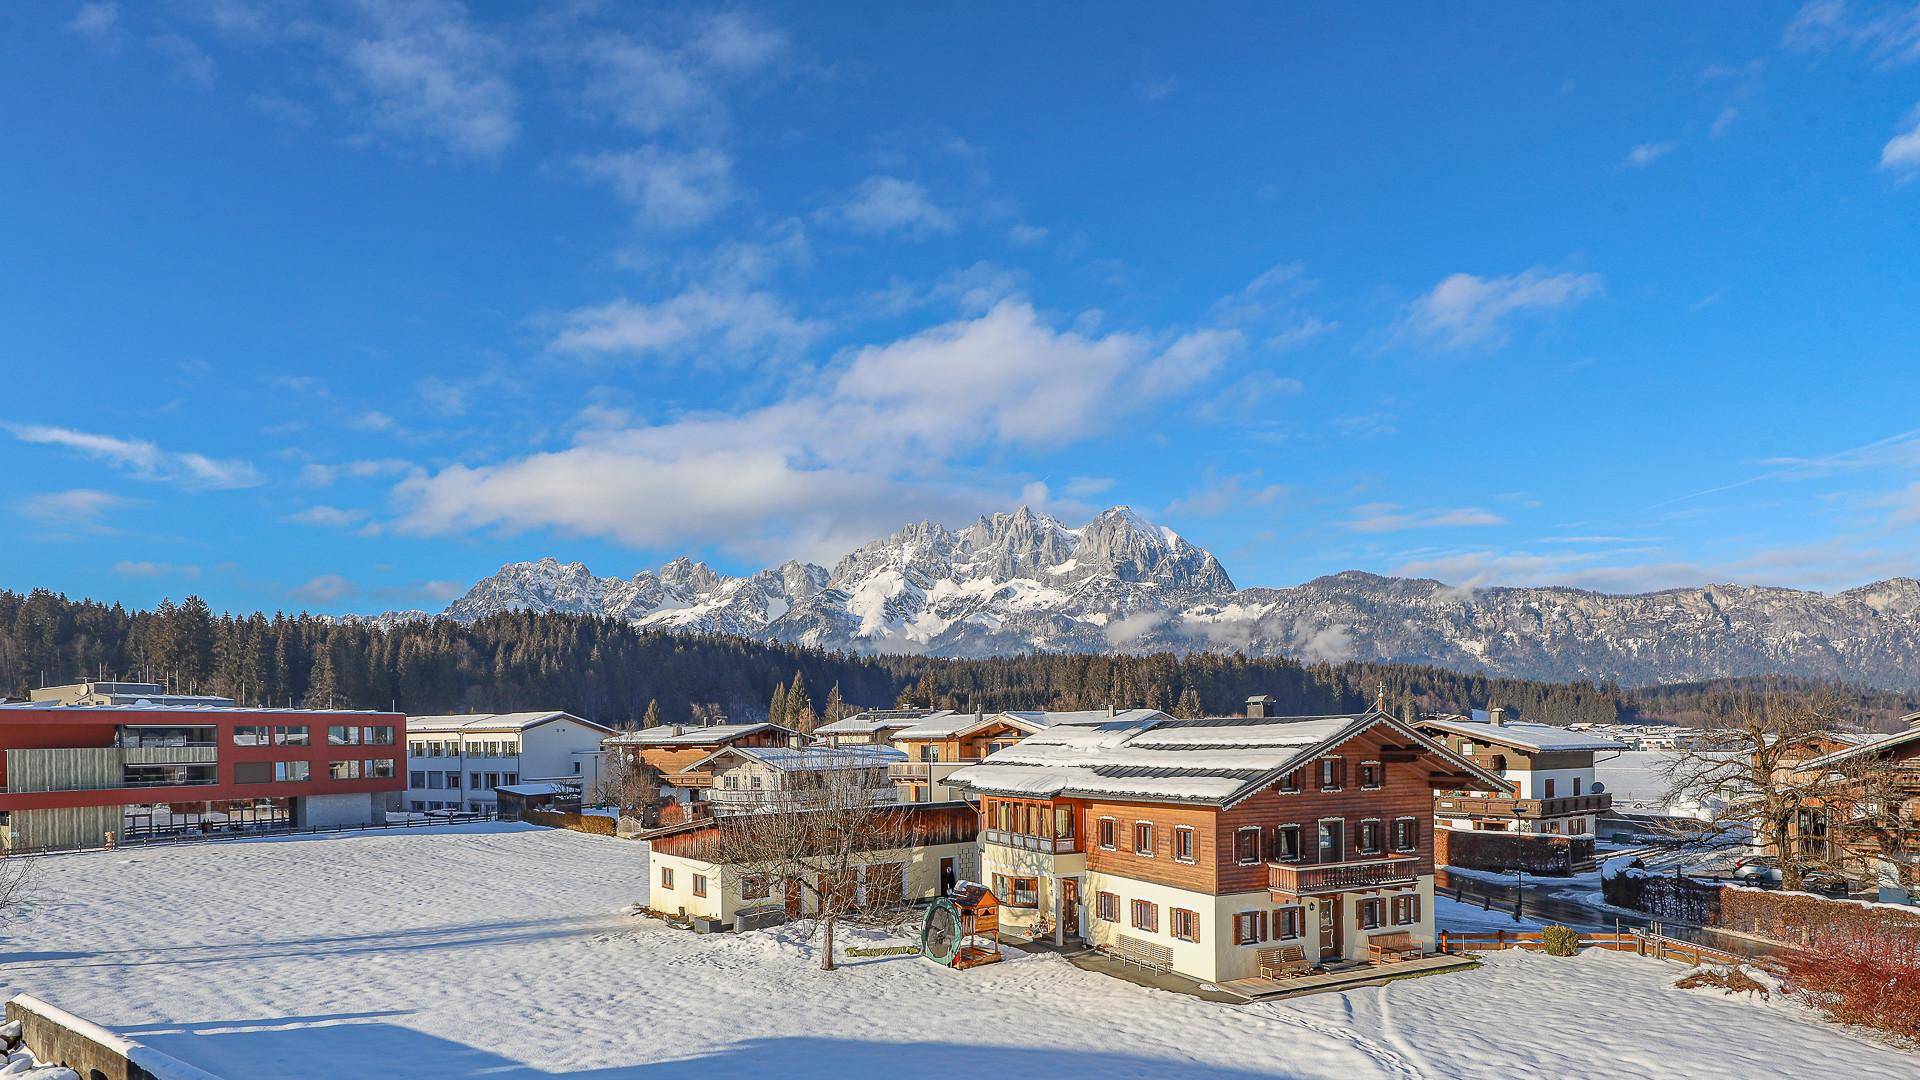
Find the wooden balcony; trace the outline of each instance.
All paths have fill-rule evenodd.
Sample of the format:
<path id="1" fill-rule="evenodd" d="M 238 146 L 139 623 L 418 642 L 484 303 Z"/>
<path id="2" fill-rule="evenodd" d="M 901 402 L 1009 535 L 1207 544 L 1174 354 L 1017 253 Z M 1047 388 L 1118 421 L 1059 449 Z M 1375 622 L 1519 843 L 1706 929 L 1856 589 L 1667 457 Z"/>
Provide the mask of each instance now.
<path id="1" fill-rule="evenodd" d="M 1435 813 L 1444 816 L 1467 816 L 1471 817 L 1539 819 L 1594 812 L 1605 812 L 1613 806 L 1611 792 L 1546 799 L 1522 799 L 1499 797 L 1436 795 Z"/>
<path id="2" fill-rule="evenodd" d="M 1421 860 L 1415 855 L 1392 855 L 1376 858 L 1317 864 L 1269 863 L 1269 891 L 1276 902 L 1289 902 L 1302 896 L 1338 892 L 1354 889 L 1409 885 L 1417 882 Z"/>
<path id="3" fill-rule="evenodd" d="M 981 839 L 985 842 L 1037 852 L 1055 854 L 1069 854 L 1079 850 L 1074 837 L 1052 838 L 1034 836 L 994 829 L 981 830 Z"/>

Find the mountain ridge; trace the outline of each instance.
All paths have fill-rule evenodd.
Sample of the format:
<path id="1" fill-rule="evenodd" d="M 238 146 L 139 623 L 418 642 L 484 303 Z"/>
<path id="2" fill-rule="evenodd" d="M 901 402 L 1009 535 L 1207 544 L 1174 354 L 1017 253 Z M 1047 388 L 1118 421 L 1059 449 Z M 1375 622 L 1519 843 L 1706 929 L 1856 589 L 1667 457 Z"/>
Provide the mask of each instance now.
<path id="1" fill-rule="evenodd" d="M 1212 554 L 1124 506 L 1110 508 L 1077 529 L 1025 506 L 956 529 L 923 520 L 861 545 L 826 567 L 795 561 L 734 578 L 684 556 L 626 578 L 596 576 L 582 563 L 547 558 L 507 564 L 446 607 L 445 615 L 466 622 L 509 609 L 603 615 L 645 627 L 711 632 L 862 653 L 904 652 L 972 658 L 1048 650 L 1090 653 L 1221 650 L 1321 661 L 1352 659 L 1424 664 L 1539 679 L 1587 679 L 1636 685 L 1762 674 L 1801 675 L 1904 690 L 1920 683 L 1920 580 L 1899 576 L 1831 594 L 1780 587 L 1721 583 L 1636 594 L 1610 594 L 1568 586 L 1457 587 L 1435 580 L 1342 570 L 1295 586 L 1239 588 Z"/>

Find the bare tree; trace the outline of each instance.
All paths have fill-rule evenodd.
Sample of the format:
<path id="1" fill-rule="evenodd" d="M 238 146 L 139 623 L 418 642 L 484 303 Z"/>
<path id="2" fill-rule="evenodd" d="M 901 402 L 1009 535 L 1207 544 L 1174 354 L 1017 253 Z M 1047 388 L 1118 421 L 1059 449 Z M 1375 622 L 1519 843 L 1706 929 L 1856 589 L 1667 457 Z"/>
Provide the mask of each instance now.
<path id="1" fill-rule="evenodd" d="M 808 777 L 765 792 L 750 810 L 718 817 L 702 857 L 722 867 L 729 886 L 752 882 L 771 897 L 793 896 L 814 910 L 822 931 L 821 968 L 835 969 L 834 929 L 843 918 L 902 902 L 906 868 L 891 856 L 910 843 L 913 831 L 909 811 L 892 802 L 893 790 L 883 768 L 844 767 L 789 774 Z M 858 881 L 863 867 L 867 873 L 864 891 Z"/>
<path id="2" fill-rule="evenodd" d="M 1902 885 L 1907 885 L 1920 856 L 1920 761 L 1904 762 L 1866 748 L 1828 763 L 1800 771 L 1801 780 L 1822 790 L 1818 807 L 1809 807 L 1809 820 L 1817 821 L 1824 832 L 1825 858 L 1845 875 L 1864 878 L 1874 872 L 1876 861 L 1883 860 L 1895 867 Z"/>
<path id="3" fill-rule="evenodd" d="M 1814 853 L 1794 850 L 1795 823 L 1843 789 L 1838 778 L 1803 774 L 1799 766 L 1821 753 L 1838 721 L 1831 703 L 1792 702 L 1770 696 L 1735 704 L 1717 732 L 1669 759 L 1662 771 L 1669 784 L 1671 802 L 1691 804 L 1704 816 L 1704 824 L 1690 830 L 1684 841 L 1694 846 L 1721 847 L 1749 835 L 1756 837 L 1779 859 L 1784 889 L 1799 889 L 1806 869 L 1826 861 Z"/>
<path id="4" fill-rule="evenodd" d="M 0 923 L 12 918 L 32 901 L 38 870 L 38 860 L 30 855 L 0 856 Z"/>
<path id="5" fill-rule="evenodd" d="M 621 817 L 637 818 L 643 828 L 652 826 L 656 820 L 664 786 L 661 771 L 636 755 L 622 752 L 613 755 L 613 760 L 603 774 L 592 795 L 594 803 L 616 809 Z"/>

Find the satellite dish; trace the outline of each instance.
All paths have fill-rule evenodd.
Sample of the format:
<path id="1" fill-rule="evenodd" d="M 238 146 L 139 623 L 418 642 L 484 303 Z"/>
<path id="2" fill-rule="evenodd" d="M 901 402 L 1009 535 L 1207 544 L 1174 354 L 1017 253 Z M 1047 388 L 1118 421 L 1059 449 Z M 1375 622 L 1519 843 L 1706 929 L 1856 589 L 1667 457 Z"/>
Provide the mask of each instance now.
<path id="1" fill-rule="evenodd" d="M 923 918 L 921 949 L 923 956 L 945 966 L 953 966 L 960 951 L 963 934 L 963 927 L 960 911 L 950 898 L 941 897 L 928 907 Z"/>
<path id="2" fill-rule="evenodd" d="M 1604 783 L 1596 781 L 1590 786 L 1590 792 L 1596 794 L 1602 793 L 1606 791 L 1606 787 Z"/>

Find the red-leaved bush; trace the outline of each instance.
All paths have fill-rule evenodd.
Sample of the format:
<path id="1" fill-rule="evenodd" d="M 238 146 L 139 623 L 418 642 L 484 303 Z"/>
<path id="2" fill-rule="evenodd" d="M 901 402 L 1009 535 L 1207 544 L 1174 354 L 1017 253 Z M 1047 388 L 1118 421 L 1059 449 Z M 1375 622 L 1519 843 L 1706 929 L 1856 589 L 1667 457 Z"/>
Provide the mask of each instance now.
<path id="1" fill-rule="evenodd" d="M 1823 935 L 1811 950 L 1787 954 L 1787 981 L 1794 992 L 1838 1022 L 1870 1027 L 1907 1040 L 1920 1041 L 1920 930 L 1884 929 Z"/>

